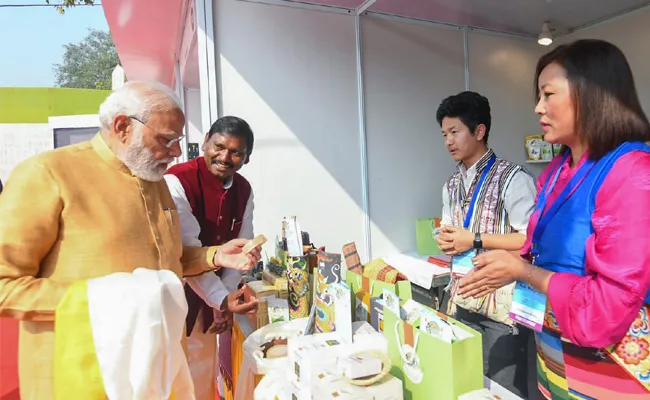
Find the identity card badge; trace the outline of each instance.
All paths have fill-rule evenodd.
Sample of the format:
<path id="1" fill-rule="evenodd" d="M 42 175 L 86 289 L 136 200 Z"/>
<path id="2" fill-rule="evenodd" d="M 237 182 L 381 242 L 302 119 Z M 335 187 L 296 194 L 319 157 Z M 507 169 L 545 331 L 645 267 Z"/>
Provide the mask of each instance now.
<path id="1" fill-rule="evenodd" d="M 470 249 L 458 255 L 452 256 L 452 277 L 462 277 L 468 274 L 474 267 L 472 260 L 477 254 L 477 249 Z"/>
<path id="2" fill-rule="evenodd" d="M 517 281 L 515 288 L 511 308 L 509 315 L 510 319 L 528 327 L 538 332 L 542 332 L 543 323 L 546 310 L 546 304 L 547 296 L 536 290 L 525 282 Z"/>

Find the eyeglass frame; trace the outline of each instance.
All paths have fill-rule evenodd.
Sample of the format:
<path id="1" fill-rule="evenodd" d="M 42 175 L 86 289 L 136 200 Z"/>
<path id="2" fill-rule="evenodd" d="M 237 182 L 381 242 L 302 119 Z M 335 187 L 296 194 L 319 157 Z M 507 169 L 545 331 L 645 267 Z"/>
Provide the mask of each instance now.
<path id="1" fill-rule="evenodd" d="M 169 149 L 170 148 L 176 143 L 180 143 L 181 140 L 185 138 L 186 134 L 183 134 L 177 138 L 171 139 L 164 139 L 168 141 L 165 145 L 165 147 Z M 161 135 L 166 135 L 160 132 L 159 132 L 152 128 L 137 117 L 133 116 L 127 116 L 128 118 L 136 121 L 147 127 L 153 131 Z"/>

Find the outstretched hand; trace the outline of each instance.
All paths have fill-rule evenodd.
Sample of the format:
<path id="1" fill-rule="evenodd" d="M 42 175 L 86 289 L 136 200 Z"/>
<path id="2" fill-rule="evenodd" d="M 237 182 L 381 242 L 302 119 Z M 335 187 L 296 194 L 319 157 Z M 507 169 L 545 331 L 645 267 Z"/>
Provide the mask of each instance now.
<path id="1" fill-rule="evenodd" d="M 213 334 L 220 334 L 227 331 L 231 329 L 233 324 L 233 314 L 228 312 L 224 312 L 214 309 L 213 308 L 213 313 L 214 321 L 212 325 L 208 330 L 208 333 Z"/>
<path id="2" fill-rule="evenodd" d="M 259 300 L 251 295 L 247 302 L 243 300 L 247 285 L 245 285 L 237 290 L 233 292 L 228 294 L 224 299 L 220 310 L 225 310 L 231 313 L 240 314 L 254 313 L 257 311 Z"/>
<path id="3" fill-rule="evenodd" d="M 515 255 L 511 252 L 503 250 L 493 250 L 478 255 L 472 260 L 474 267 L 470 273 L 460 279 L 458 294 L 464 297 L 469 297 L 480 298 L 494 291 L 515 281 L 524 279 L 526 262 L 522 258 Z"/>
<path id="4" fill-rule="evenodd" d="M 261 248 L 260 246 L 253 248 L 250 252 L 246 253 L 243 251 L 243 247 L 250 241 L 247 239 L 234 239 L 220 246 L 214 257 L 213 262 L 216 267 L 220 267 L 244 271 L 250 270 L 255 267 L 261 258 Z"/>

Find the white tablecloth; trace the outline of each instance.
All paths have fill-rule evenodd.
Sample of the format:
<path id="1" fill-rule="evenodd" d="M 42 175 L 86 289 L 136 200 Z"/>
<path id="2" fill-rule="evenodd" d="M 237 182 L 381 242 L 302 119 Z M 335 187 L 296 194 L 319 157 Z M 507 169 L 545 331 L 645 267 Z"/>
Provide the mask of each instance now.
<path id="1" fill-rule="evenodd" d="M 450 275 L 450 270 L 428 262 L 428 256 L 419 256 L 416 251 L 411 253 L 399 254 L 383 257 L 383 261 L 392 266 L 407 277 L 412 283 L 425 289 L 430 289 L 434 278 L 436 277 Z"/>
<path id="2" fill-rule="evenodd" d="M 287 374 L 286 371 L 275 371 L 266 375 L 260 382 L 254 392 L 255 395 L 254 400 L 274 400 L 276 397 L 281 400 L 286 399 L 291 399 L 291 384 L 289 380 L 290 374 Z M 495 382 L 486 377 L 484 379 L 485 388 L 489 389 L 495 394 L 502 397 L 505 400 L 524 400 L 510 392 Z M 289 364 L 285 367 L 289 368 Z"/>

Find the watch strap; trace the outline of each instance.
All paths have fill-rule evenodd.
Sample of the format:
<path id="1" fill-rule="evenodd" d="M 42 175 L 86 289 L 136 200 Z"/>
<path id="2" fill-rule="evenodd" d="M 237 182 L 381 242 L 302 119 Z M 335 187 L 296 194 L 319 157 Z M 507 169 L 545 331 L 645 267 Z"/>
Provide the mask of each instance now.
<path id="1" fill-rule="evenodd" d="M 482 249 L 483 245 L 481 238 L 481 234 L 479 233 L 475 233 L 474 241 L 473 243 L 473 247 L 476 249 Z"/>

